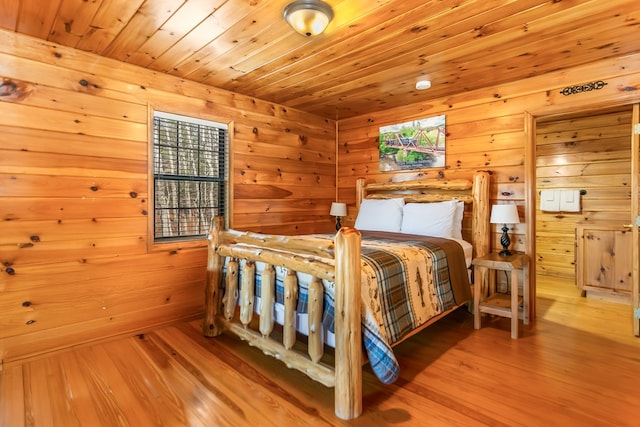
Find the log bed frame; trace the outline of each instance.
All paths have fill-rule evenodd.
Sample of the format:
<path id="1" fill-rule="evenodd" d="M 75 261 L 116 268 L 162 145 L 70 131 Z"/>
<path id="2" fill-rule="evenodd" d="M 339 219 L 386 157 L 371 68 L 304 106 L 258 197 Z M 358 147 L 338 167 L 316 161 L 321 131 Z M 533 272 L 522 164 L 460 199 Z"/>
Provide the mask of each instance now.
<path id="1" fill-rule="evenodd" d="M 224 229 L 224 219 L 216 216 L 210 228 L 203 333 L 210 338 L 219 335 L 226 329 L 267 354 L 304 373 L 312 379 L 328 387 L 334 387 L 336 417 L 347 420 L 358 417 L 362 411 L 362 380 L 363 352 L 361 336 L 360 232 L 354 228 L 344 227 L 337 233 L 333 242 L 319 237 L 268 235 Z M 489 253 L 489 173 L 477 172 L 471 181 L 434 179 L 393 183 L 365 184 L 364 178 L 357 181 L 357 208 L 364 198 L 379 198 L 402 197 L 408 202 L 431 202 L 456 199 L 465 201 L 465 217 L 471 205 L 471 230 L 463 229 L 463 236 L 473 244 L 474 258 Z M 274 265 L 286 267 L 287 271 L 284 281 L 284 322 L 279 339 L 271 335 L 275 327 L 271 309 L 261 309 L 258 323 L 254 317 L 254 297 L 255 265 L 258 261 L 266 263 L 261 277 L 262 289 L 261 307 L 271 307 L 275 299 L 275 278 Z M 323 291 L 322 278 L 335 282 L 335 348 L 334 367 L 325 362 L 322 328 Z M 294 323 L 295 309 L 298 290 L 296 272 L 304 272 L 313 276 L 308 289 L 308 319 L 309 326 L 306 353 L 300 350 Z M 407 336 L 413 335 L 457 308 L 456 307 L 437 316 Z M 246 259 L 238 297 L 238 259 Z M 221 284 L 224 262 L 226 256 L 231 257 L 227 269 L 224 296 Z M 259 323 L 258 331 L 249 327 Z"/>

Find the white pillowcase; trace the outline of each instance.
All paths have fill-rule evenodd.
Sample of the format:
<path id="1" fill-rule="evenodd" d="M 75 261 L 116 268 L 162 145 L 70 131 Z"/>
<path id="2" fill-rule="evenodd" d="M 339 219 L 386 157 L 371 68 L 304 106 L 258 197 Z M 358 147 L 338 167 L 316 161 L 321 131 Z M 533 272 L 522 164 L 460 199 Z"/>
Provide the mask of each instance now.
<path id="1" fill-rule="evenodd" d="M 454 239 L 463 240 L 462 233 L 462 223 L 464 216 L 464 201 L 452 200 L 456 207 L 452 227 L 452 238 Z"/>
<path id="2" fill-rule="evenodd" d="M 453 238 L 454 230 L 454 223 L 458 201 L 445 201 L 447 202 L 425 203 L 409 203 L 404 206 L 400 233 L 449 238 Z"/>
<path id="3" fill-rule="evenodd" d="M 358 213 L 355 224 L 355 228 L 362 230 L 396 232 L 400 232 L 403 216 L 404 199 L 400 198 L 395 198 L 391 199 L 366 199 L 362 201 Z"/>

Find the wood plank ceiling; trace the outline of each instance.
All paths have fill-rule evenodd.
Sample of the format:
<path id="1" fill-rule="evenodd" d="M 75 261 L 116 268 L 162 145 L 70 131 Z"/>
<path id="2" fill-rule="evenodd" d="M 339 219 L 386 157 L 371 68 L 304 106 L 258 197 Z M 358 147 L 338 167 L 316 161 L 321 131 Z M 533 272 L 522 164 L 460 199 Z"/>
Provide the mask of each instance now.
<path id="1" fill-rule="evenodd" d="M 0 2 L 0 27 L 169 74 L 314 113 L 327 118 L 346 118 L 517 80 L 606 58 L 640 52 L 640 8 L 635 0 L 327 0 L 336 15 L 325 33 L 312 39 L 298 35 L 282 20 L 282 11 L 290 0 L 12 0 Z M 424 78 L 431 80 L 434 86 L 426 91 L 416 91 L 415 82 Z M 575 84 L 587 83 L 574 76 Z"/>

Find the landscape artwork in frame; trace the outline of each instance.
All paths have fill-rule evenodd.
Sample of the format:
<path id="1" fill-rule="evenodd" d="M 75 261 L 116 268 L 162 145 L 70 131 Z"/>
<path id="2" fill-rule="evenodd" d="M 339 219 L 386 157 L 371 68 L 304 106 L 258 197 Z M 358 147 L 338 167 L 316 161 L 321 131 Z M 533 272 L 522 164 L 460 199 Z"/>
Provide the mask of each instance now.
<path id="1" fill-rule="evenodd" d="M 444 168 L 446 147 L 445 142 L 445 115 L 430 117 L 382 127 L 379 131 L 379 168 L 382 172 L 420 169 L 429 168 Z"/>

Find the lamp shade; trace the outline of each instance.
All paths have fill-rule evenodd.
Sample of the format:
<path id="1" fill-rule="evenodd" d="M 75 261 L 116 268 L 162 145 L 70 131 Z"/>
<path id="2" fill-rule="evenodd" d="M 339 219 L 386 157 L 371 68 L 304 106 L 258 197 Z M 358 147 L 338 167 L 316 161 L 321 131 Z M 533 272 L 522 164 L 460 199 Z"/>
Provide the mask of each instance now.
<path id="1" fill-rule="evenodd" d="M 296 0 L 285 7 L 283 15 L 288 24 L 298 33 L 307 36 L 313 36 L 323 32 L 333 18 L 333 10 L 329 5 L 321 0 Z"/>
<path id="2" fill-rule="evenodd" d="M 345 203 L 333 202 L 331 206 L 330 215 L 339 217 L 343 217 L 347 215 L 347 210 L 346 205 Z"/>
<path id="3" fill-rule="evenodd" d="M 490 220 L 490 223 L 499 224 L 515 224 L 520 223 L 518 213 L 517 206 L 513 204 L 503 204 L 501 205 L 493 205 L 492 208 Z"/>

